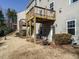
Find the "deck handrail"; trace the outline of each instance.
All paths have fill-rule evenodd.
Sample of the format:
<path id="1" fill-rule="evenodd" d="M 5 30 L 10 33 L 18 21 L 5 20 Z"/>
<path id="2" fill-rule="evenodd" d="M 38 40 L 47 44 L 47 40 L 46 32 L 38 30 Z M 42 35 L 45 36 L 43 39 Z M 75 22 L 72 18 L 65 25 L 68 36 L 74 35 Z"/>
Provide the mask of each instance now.
<path id="1" fill-rule="evenodd" d="M 30 17 L 39 15 L 40 16 L 49 17 L 54 18 L 55 16 L 55 11 L 54 10 L 52 11 L 49 9 L 44 8 L 42 7 L 36 6 L 34 7 L 33 7 L 28 11 L 26 15 L 28 19 L 29 17 L 30 19 Z M 39 14 L 41 13 L 38 13 L 38 9 L 41 10 L 43 10 L 43 13 Z M 45 14 L 44 12 L 45 10 Z"/>

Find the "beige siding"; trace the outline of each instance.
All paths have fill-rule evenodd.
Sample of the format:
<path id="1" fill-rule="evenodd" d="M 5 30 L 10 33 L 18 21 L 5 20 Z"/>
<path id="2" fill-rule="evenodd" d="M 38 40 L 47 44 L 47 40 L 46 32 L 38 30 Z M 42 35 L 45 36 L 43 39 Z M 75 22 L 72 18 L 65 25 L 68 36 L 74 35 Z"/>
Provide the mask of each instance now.
<path id="1" fill-rule="evenodd" d="M 76 22 L 78 21 L 79 19 L 79 1 L 75 2 L 76 3 L 69 4 L 69 1 L 67 0 L 53 0 L 55 1 L 55 5 L 56 15 L 56 19 L 55 26 L 57 23 L 56 29 L 56 33 L 60 33 L 67 32 L 66 27 L 66 22 L 67 20 L 76 19 Z M 76 23 L 77 25 L 76 28 L 76 34 L 78 31 L 78 24 Z M 59 11 L 60 10 L 63 12 L 59 13 Z M 77 33 L 76 35 L 78 35 Z"/>
<path id="2" fill-rule="evenodd" d="M 50 4 L 50 2 L 51 4 L 53 0 L 48 0 L 50 1 L 46 0 L 41 0 L 41 2 L 38 0 L 37 1 L 37 6 L 44 7 L 44 8 L 48 8 L 49 10 Z"/>

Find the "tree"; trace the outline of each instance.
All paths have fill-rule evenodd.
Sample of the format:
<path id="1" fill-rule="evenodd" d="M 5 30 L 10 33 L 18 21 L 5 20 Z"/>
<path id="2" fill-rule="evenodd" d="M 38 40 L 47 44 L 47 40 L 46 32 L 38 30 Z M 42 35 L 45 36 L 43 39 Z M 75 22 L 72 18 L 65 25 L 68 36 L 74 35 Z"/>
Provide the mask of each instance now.
<path id="1" fill-rule="evenodd" d="M 8 18 L 12 20 L 12 22 L 16 22 L 17 18 L 17 12 L 14 10 L 10 10 L 12 9 L 8 8 L 7 13 Z"/>
<path id="2" fill-rule="evenodd" d="M 17 21 L 17 12 L 13 9 L 8 8 L 7 12 L 8 22 L 10 26 L 11 27 L 12 27 L 12 23 L 16 23 Z"/>
<path id="3" fill-rule="evenodd" d="M 12 20 L 14 23 L 17 22 L 17 12 L 14 10 L 12 11 L 13 15 Z"/>
<path id="4" fill-rule="evenodd" d="M 0 27 L 4 25 L 4 16 L 2 12 L 2 10 L 0 10 Z"/>

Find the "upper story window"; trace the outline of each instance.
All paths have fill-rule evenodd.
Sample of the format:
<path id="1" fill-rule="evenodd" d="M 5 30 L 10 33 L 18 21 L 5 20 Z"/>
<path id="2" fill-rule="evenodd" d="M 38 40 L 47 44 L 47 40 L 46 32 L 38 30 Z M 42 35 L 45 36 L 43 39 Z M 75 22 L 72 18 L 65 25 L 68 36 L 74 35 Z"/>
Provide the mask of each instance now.
<path id="1" fill-rule="evenodd" d="M 50 5 L 50 9 L 53 10 L 54 6 L 54 2 L 53 1 Z"/>
<path id="2" fill-rule="evenodd" d="M 40 10 L 40 14 L 42 17 L 42 10 Z"/>
<path id="3" fill-rule="evenodd" d="M 79 0 L 69 0 L 69 4 L 71 4 L 78 1 Z"/>
<path id="4" fill-rule="evenodd" d="M 72 0 L 72 2 L 75 2 L 79 0 L 77 0 Z"/>
<path id="5" fill-rule="evenodd" d="M 37 0 L 35 0 L 35 5 L 37 5 Z"/>
<path id="6" fill-rule="evenodd" d="M 41 0 L 38 1 L 41 2 Z"/>

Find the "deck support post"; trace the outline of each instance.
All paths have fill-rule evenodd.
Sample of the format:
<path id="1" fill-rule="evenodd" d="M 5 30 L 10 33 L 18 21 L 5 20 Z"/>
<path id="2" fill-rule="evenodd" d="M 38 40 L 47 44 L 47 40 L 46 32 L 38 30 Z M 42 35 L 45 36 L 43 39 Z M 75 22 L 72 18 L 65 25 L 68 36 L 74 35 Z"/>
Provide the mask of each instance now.
<path id="1" fill-rule="evenodd" d="M 28 37 L 28 24 L 26 19 L 26 41 Z"/>
<path id="2" fill-rule="evenodd" d="M 36 17 L 34 17 L 34 41 L 36 44 Z"/>
<path id="3" fill-rule="evenodd" d="M 31 20 L 30 22 L 30 39 L 31 37 Z"/>

